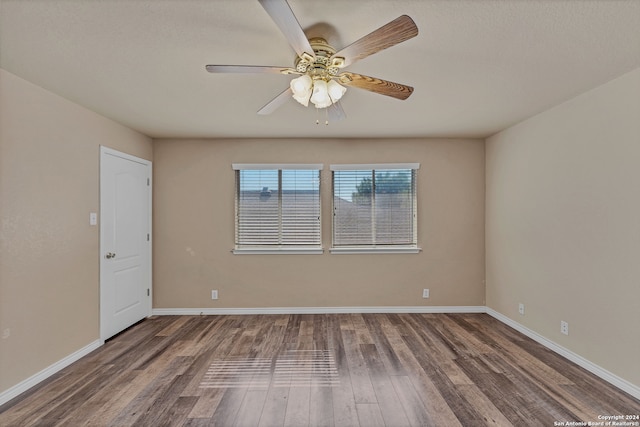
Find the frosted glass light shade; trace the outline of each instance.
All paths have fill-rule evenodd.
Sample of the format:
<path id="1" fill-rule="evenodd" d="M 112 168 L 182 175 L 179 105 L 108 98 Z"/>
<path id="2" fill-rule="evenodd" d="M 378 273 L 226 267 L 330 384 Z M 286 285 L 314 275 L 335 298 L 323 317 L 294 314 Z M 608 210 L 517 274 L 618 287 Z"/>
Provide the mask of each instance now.
<path id="1" fill-rule="evenodd" d="M 341 99 L 345 92 L 346 92 L 346 88 L 338 83 L 334 80 L 330 80 L 328 84 L 327 83 L 328 93 L 332 101 L 335 102 Z"/>
<path id="2" fill-rule="evenodd" d="M 326 83 L 324 80 L 315 80 L 313 84 L 313 91 L 311 97 L 311 102 L 318 108 L 326 108 L 332 104 L 331 98 L 329 97 L 327 81 Z"/>
<path id="3" fill-rule="evenodd" d="M 298 102 L 305 106 L 308 106 L 309 99 L 311 95 L 312 91 L 313 83 L 311 77 L 307 75 L 303 75 L 290 81 L 290 87 L 293 94 L 293 98 Z"/>

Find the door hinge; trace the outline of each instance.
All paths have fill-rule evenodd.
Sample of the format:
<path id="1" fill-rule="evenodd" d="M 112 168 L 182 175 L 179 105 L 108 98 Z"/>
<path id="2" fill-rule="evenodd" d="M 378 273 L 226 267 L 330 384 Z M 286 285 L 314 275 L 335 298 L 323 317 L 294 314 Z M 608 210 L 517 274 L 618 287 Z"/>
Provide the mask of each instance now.
<path id="1" fill-rule="evenodd" d="M 151 240 L 150 239 L 150 234 L 147 233 L 147 241 Z"/>
<path id="2" fill-rule="evenodd" d="M 150 186 L 150 178 L 147 178 L 147 186 Z"/>
<path id="3" fill-rule="evenodd" d="M 150 296 L 150 290 L 151 289 L 147 288 L 147 296 Z"/>

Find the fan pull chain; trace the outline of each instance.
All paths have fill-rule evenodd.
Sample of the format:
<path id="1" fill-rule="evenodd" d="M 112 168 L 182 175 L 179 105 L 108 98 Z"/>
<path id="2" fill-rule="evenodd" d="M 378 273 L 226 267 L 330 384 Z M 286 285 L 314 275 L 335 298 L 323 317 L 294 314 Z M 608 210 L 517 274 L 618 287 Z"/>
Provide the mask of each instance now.
<path id="1" fill-rule="evenodd" d="M 329 109 L 325 108 L 325 125 L 329 126 L 328 114 L 328 110 Z M 316 124 L 317 126 L 320 122 L 318 117 L 316 120 Z M 320 109 L 316 108 L 316 112 L 318 115 L 319 110 Z"/>

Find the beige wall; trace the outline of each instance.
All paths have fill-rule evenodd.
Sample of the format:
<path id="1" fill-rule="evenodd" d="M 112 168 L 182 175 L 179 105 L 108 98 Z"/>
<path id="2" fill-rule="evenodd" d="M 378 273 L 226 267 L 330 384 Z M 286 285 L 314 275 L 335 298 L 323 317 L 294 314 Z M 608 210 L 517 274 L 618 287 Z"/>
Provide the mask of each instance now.
<path id="1" fill-rule="evenodd" d="M 154 140 L 154 308 L 320 307 L 349 306 L 419 306 L 423 305 L 484 306 L 484 142 L 480 140 L 347 140 Z M 327 249 L 323 255 L 234 255 L 230 252 L 234 245 L 234 175 L 231 163 L 324 163 L 322 179 L 322 219 L 324 248 L 329 249 L 331 242 L 331 189 L 329 163 L 378 163 L 382 162 L 420 162 L 418 177 L 418 241 L 423 250 L 420 254 L 330 255 Z M 427 300 L 421 298 L 423 288 L 431 288 L 431 298 Z M 220 298 L 217 302 L 210 299 L 211 289 L 218 289 Z"/>
<path id="2" fill-rule="evenodd" d="M 152 145 L 150 139 L 0 69 L 0 241 L 0 393 L 15 385 L 99 338 L 99 227 L 89 225 L 89 212 L 99 212 L 99 146 L 103 145 L 148 159 L 152 159 Z M 2 333 L 8 330 L 11 335 L 3 340 Z"/>
<path id="3" fill-rule="evenodd" d="M 486 210 L 487 305 L 553 341 L 640 387 L 639 357 L 640 353 L 640 68 L 630 73 L 523 122 L 488 139 L 486 153 L 487 183 Z M 560 334 L 560 320 L 569 322 L 569 336 Z M 518 314 L 518 303 L 525 303 L 525 317 Z"/>

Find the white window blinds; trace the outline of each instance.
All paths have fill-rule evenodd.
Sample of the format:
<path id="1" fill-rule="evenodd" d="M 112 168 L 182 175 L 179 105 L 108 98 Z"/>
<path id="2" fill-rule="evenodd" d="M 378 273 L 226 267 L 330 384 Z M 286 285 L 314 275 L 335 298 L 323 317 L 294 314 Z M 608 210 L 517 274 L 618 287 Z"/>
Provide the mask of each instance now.
<path id="1" fill-rule="evenodd" d="M 320 208 L 320 175 L 321 165 L 259 165 L 233 164 L 236 174 L 236 248 L 317 247 L 321 247 Z"/>
<path id="2" fill-rule="evenodd" d="M 342 247 L 417 247 L 416 207 L 416 177 L 419 164 L 401 164 L 383 165 L 332 165 L 333 189 L 333 246 L 337 248 Z"/>

